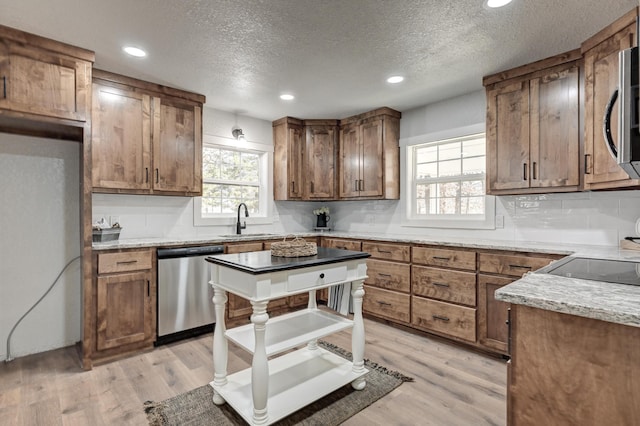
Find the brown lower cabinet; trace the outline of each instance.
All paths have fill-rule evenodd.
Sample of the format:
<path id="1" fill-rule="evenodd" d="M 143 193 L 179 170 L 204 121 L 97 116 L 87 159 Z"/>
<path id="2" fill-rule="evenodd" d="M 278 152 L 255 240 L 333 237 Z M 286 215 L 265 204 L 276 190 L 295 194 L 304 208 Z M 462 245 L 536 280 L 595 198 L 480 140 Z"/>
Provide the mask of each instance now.
<path id="1" fill-rule="evenodd" d="M 420 297 L 412 296 L 411 301 L 411 324 L 416 327 L 441 333 L 474 343 L 476 339 L 476 309 Z"/>
<path id="2" fill-rule="evenodd" d="M 410 327 L 502 355 L 508 355 L 507 339 L 508 335 L 507 321 L 509 304 L 496 300 L 494 294 L 497 289 L 518 279 L 528 272 L 535 271 L 564 256 L 545 253 L 526 253 L 520 252 L 380 241 L 364 241 L 322 236 L 322 246 L 369 252 L 372 256 L 367 261 L 367 275 L 363 305 L 363 313 L 370 317 Z"/>
<path id="3" fill-rule="evenodd" d="M 119 250 L 94 253 L 94 264 L 96 269 L 93 297 L 95 309 L 95 325 L 91 353 L 94 360 L 106 359 L 152 346 L 155 339 L 156 303 L 155 250 L 146 249 L 144 250 Z"/>
<path id="4" fill-rule="evenodd" d="M 640 416 L 640 364 L 637 357 L 640 352 L 640 328 L 560 313 L 519 305 L 512 305 L 511 317 L 512 331 L 512 346 L 511 359 L 508 364 L 507 423 L 511 426 L 544 425 L 636 425 Z"/>

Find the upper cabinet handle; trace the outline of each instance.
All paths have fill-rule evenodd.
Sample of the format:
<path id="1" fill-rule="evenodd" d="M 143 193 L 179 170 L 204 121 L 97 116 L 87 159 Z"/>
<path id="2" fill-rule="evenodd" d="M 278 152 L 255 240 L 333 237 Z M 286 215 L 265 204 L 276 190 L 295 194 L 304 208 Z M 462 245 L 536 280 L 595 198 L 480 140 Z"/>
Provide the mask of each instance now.
<path id="1" fill-rule="evenodd" d="M 155 169 L 156 175 L 156 183 L 159 183 L 159 169 L 157 168 Z"/>
<path id="2" fill-rule="evenodd" d="M 527 178 L 527 163 L 523 163 L 523 178 L 526 182 Z"/>
<path id="3" fill-rule="evenodd" d="M 7 99 L 6 82 L 6 76 L 3 76 L 3 98 Z"/>
<path id="4" fill-rule="evenodd" d="M 533 162 L 532 167 L 533 179 L 537 179 L 537 162 Z"/>

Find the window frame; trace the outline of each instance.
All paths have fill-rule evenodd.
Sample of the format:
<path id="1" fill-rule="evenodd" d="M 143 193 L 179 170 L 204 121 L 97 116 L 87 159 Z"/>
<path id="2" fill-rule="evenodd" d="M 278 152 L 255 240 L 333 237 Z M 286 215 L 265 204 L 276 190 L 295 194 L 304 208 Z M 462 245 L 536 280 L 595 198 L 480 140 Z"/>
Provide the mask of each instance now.
<path id="1" fill-rule="evenodd" d="M 485 209 L 484 214 L 471 215 L 455 214 L 433 214 L 419 215 L 414 213 L 417 202 L 415 195 L 416 181 L 415 147 L 419 145 L 456 139 L 461 139 L 476 135 L 485 135 L 485 147 L 486 143 L 485 123 L 477 124 L 409 138 L 402 141 L 406 148 L 403 150 L 406 175 L 403 184 L 403 190 L 405 202 L 405 214 L 401 226 L 412 227 L 467 229 L 495 229 L 495 197 L 484 194 Z M 485 180 L 486 178 L 486 167 L 485 169 Z"/>
<path id="2" fill-rule="evenodd" d="M 253 214 L 246 218 L 242 218 L 249 224 L 270 224 L 274 222 L 273 211 L 273 146 L 259 143 L 245 141 L 241 142 L 234 139 L 225 138 L 217 136 L 204 134 L 203 137 L 203 148 L 208 147 L 253 153 L 260 155 L 260 195 L 259 200 L 260 210 L 259 214 Z M 237 218 L 237 213 L 226 213 L 208 217 L 202 215 L 202 196 L 194 197 L 193 207 L 194 211 L 194 226 L 235 225 Z M 204 175 L 202 181 L 203 187 L 205 184 Z"/>

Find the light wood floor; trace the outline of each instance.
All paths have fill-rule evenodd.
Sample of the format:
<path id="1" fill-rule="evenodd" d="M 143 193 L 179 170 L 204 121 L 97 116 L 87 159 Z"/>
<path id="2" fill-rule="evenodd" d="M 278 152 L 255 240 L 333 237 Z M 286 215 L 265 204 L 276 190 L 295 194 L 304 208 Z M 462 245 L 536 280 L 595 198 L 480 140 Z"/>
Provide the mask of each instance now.
<path id="1" fill-rule="evenodd" d="M 208 383 L 212 378 L 212 334 L 200 337 L 160 347 L 149 352 L 99 366 L 88 372 L 80 370 L 75 348 L 70 347 L 16 359 L 9 363 L 0 362 L 0 425 L 147 425 L 142 403 L 148 400 L 159 401 Z M 436 425 L 440 426 L 487 425 L 504 425 L 506 421 L 506 365 L 504 360 L 479 354 L 441 340 L 410 333 L 373 321 L 365 320 L 366 340 L 365 357 L 415 378 L 415 382 L 406 383 L 347 421 L 344 425 Z M 229 373 L 250 366 L 250 355 L 230 344 Z M 343 332 L 324 339 L 343 348 L 350 349 L 350 332 Z"/>

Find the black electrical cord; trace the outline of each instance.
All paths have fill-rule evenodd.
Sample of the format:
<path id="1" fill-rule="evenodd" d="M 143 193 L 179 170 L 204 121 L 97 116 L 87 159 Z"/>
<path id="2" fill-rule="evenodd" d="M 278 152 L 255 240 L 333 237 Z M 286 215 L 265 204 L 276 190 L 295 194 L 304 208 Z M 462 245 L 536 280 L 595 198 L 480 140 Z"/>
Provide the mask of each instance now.
<path id="1" fill-rule="evenodd" d="M 81 258 L 81 256 L 77 256 L 69 261 L 64 267 L 58 275 L 51 285 L 35 304 L 18 320 L 11 330 L 8 336 L 6 345 L 7 349 L 5 362 L 9 362 L 13 360 L 11 356 L 10 349 L 10 340 L 13 333 L 19 324 L 50 292 L 63 274 L 70 265 L 76 260 Z"/>

